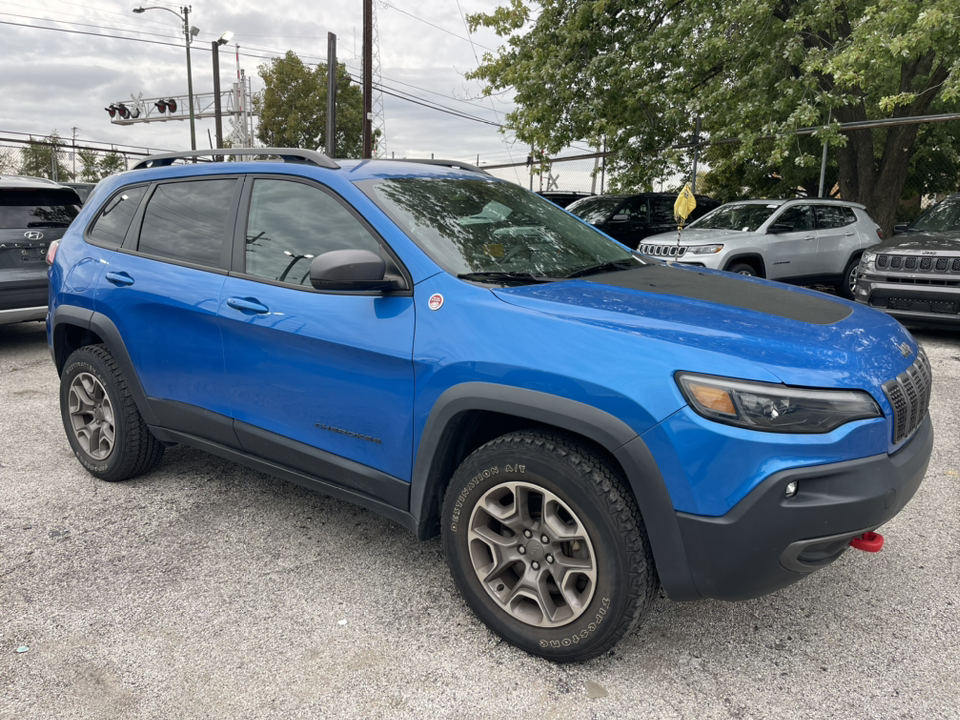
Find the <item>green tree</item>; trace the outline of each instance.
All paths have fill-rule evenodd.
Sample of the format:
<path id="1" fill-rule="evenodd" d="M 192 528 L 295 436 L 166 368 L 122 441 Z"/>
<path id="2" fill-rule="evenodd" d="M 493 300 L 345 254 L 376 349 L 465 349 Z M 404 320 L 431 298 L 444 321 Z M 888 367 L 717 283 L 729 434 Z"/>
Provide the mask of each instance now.
<path id="1" fill-rule="evenodd" d="M 876 220 L 889 231 L 921 139 L 919 124 L 879 130 L 839 130 L 838 123 L 925 115 L 935 104 L 954 111 L 958 107 L 960 0 L 591 0 L 511 0 L 491 13 L 470 16 L 471 27 L 492 27 L 507 41 L 496 54 L 487 54 L 470 76 L 487 81 L 489 93 L 513 86 L 518 109 L 508 117 L 519 139 L 554 152 L 574 141 L 605 142 L 616 154 L 611 168 L 628 182 L 644 183 L 683 157 L 660 149 L 689 139 L 694 117 L 701 115 L 704 133 L 713 139 L 739 137 L 742 141 L 710 159 L 718 167 L 754 162 L 761 169 L 777 168 L 788 183 L 800 168 L 806 176 L 819 173 L 819 144 L 826 140 L 832 149 L 841 196 L 865 203 Z M 793 134 L 797 128 L 826 125 L 830 126 L 806 142 Z"/>
<path id="2" fill-rule="evenodd" d="M 103 155 L 98 164 L 101 179 L 115 173 L 122 172 L 127 169 L 126 160 L 124 156 L 114 150 Z"/>
<path id="3" fill-rule="evenodd" d="M 259 115 L 257 136 L 268 147 L 324 148 L 326 143 L 327 68 L 323 63 L 312 69 L 308 67 L 291 51 L 281 58 L 275 58 L 257 69 L 265 87 L 254 99 L 254 106 Z M 335 155 L 339 157 L 359 157 L 362 151 L 362 90 L 358 85 L 352 84 L 344 64 L 337 64 L 337 93 Z"/>
<path id="4" fill-rule="evenodd" d="M 19 174 L 37 177 L 42 177 L 64 182 L 72 179 L 72 174 L 65 165 L 65 153 L 63 141 L 55 130 L 48 136 L 37 142 L 31 135 L 29 146 L 23 150 Z"/>
<path id="5" fill-rule="evenodd" d="M 78 150 L 78 157 L 80 161 L 80 166 L 79 180 L 89 182 L 97 182 L 101 177 L 99 167 L 99 153 L 95 150 L 86 148 Z"/>

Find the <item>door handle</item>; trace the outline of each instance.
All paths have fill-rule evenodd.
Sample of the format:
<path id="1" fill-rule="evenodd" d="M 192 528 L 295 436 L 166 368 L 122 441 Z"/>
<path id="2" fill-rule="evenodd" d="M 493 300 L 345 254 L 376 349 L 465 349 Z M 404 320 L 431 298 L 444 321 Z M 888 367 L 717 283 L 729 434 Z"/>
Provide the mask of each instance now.
<path id="1" fill-rule="evenodd" d="M 856 234 L 855 231 L 849 231 L 844 233 L 845 236 L 852 236 Z"/>
<path id="2" fill-rule="evenodd" d="M 269 313 L 269 308 L 252 298 L 229 297 L 226 302 L 227 305 L 243 312 L 249 312 L 261 314 Z"/>
<path id="3" fill-rule="evenodd" d="M 106 273 L 105 277 L 108 282 L 120 287 L 131 286 L 135 281 L 131 276 L 125 272 L 121 271 L 111 271 Z"/>
<path id="4" fill-rule="evenodd" d="M 809 235 L 802 238 L 803 240 L 807 241 L 815 239 L 815 236 L 813 235 Z"/>

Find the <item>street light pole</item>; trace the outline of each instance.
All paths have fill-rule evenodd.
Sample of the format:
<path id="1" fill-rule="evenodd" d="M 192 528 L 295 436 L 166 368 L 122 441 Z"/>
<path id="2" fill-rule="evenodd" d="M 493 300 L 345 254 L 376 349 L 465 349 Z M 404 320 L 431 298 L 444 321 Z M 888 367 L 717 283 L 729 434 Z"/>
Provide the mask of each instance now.
<path id="1" fill-rule="evenodd" d="M 133 9 L 134 14 L 141 14 L 148 10 L 157 9 L 164 10 L 177 16 L 183 23 L 183 29 L 185 38 L 188 86 L 188 97 L 191 145 L 191 150 L 196 150 L 195 117 L 191 62 L 190 46 L 192 41 L 192 36 L 198 34 L 199 30 L 190 27 L 189 20 L 190 6 L 181 6 L 182 15 L 169 8 L 160 6 L 153 6 L 145 7 L 141 6 Z"/>

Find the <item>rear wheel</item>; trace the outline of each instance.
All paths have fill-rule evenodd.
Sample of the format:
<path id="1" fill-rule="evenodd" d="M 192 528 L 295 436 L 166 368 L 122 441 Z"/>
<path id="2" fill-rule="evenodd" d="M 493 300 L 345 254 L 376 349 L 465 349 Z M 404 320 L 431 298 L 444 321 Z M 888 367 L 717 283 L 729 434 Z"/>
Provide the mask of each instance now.
<path id="1" fill-rule="evenodd" d="M 110 352 L 102 345 L 81 347 L 68 358 L 61 377 L 60 398 L 62 420 L 70 444 L 76 457 L 87 471 L 99 478 L 109 481 L 125 480 L 153 469 L 161 460 L 165 448 L 152 434 L 142 419 L 121 372 Z"/>
<path id="2" fill-rule="evenodd" d="M 443 545 L 451 572 L 461 593 L 478 617 L 502 638 L 531 653 L 557 661 L 583 660 L 604 653 L 632 630 L 654 598 L 658 584 L 645 530 L 638 508 L 617 472 L 596 454 L 570 438 L 528 430 L 505 435 L 476 450 L 455 473 L 448 488 L 443 509 Z"/>

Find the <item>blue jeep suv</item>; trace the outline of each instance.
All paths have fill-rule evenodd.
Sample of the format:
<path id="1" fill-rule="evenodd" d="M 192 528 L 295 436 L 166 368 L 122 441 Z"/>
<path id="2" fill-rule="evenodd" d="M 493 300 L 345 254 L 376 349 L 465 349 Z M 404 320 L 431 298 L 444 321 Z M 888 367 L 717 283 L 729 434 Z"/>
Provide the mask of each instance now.
<path id="1" fill-rule="evenodd" d="M 98 479 L 120 481 L 155 469 L 168 445 L 187 444 L 371 509 L 427 538 L 439 534 L 456 584 L 471 609 L 502 638 L 532 653 L 562 662 L 593 657 L 609 649 L 635 626 L 661 587 L 672 600 L 752 598 L 782 588 L 835 560 L 851 545 L 877 550 L 882 538 L 872 532 L 903 508 L 922 481 L 932 448 L 930 364 L 907 330 L 880 312 L 819 293 L 640 256 L 533 193 L 465 165 L 438 162 L 333 160 L 313 151 L 285 149 L 229 150 L 238 160 L 183 163 L 197 153 L 160 154 L 104 181 L 51 254 L 48 342 L 61 380 L 60 402 L 66 435 L 79 462 Z"/>

